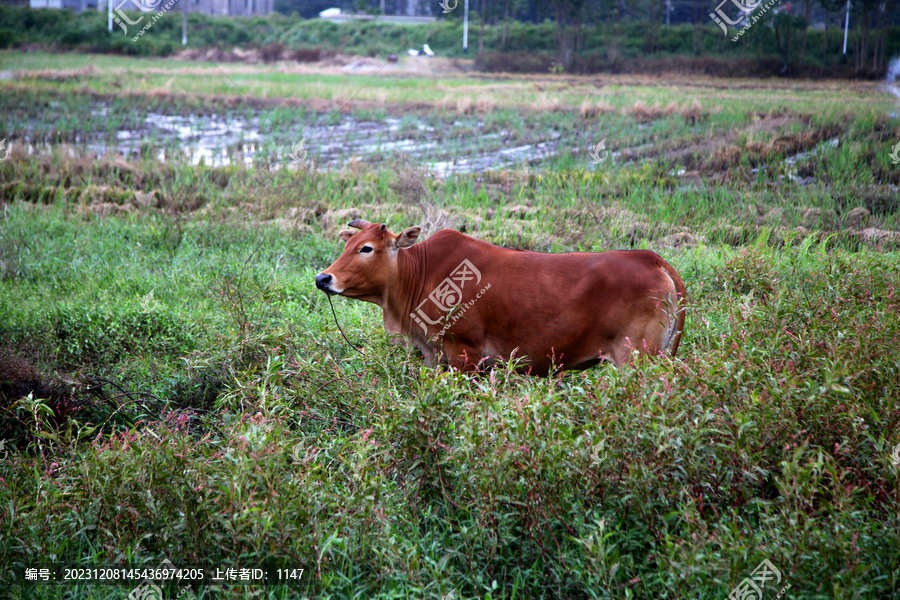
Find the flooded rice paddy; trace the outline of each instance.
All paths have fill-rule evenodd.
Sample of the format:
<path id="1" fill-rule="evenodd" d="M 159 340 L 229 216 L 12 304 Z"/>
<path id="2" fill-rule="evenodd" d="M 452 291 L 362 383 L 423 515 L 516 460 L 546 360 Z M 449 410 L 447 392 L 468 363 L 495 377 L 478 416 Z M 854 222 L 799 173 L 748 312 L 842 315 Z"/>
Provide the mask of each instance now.
<path id="1" fill-rule="evenodd" d="M 306 162 L 320 169 L 338 169 L 355 160 L 376 164 L 403 159 L 443 176 L 528 165 L 536 168 L 559 155 L 586 152 L 591 146 L 583 131 L 574 131 L 570 124 L 528 124 L 514 116 L 501 123 L 469 115 L 463 117 L 359 115 L 337 113 L 321 114 L 306 113 L 295 119 L 285 115 L 246 111 L 203 115 L 182 115 L 151 111 L 122 116 L 106 105 L 97 104 L 90 106 L 90 113 L 74 124 L 72 115 L 53 113 L 39 121 L 7 122 L 7 129 L 18 132 L 14 138 L 33 154 L 48 153 L 64 142 L 72 153 L 99 157 L 114 153 L 130 158 L 141 156 L 215 166 L 246 165 L 273 169 L 294 168 Z"/>
<path id="2" fill-rule="evenodd" d="M 10 112 L 2 126 L 10 142 L 37 156 L 64 150 L 67 154 L 99 158 L 113 154 L 129 159 L 141 158 L 218 167 L 241 166 L 269 169 L 297 169 L 340 170 L 357 162 L 376 167 L 404 162 L 420 167 L 439 177 L 527 167 L 536 171 L 574 166 L 591 170 L 609 169 L 613 164 L 651 161 L 662 158 L 676 161 L 669 175 L 685 178 L 707 160 L 706 173 L 728 169 L 734 160 L 716 161 L 717 152 L 743 152 L 735 127 L 756 136 L 760 131 L 783 140 L 799 138 L 786 153 L 773 145 L 763 160 L 756 160 L 750 175 L 769 165 L 780 165 L 792 172 L 778 174 L 805 186 L 816 179 L 792 173 L 798 163 L 812 161 L 823 148 L 837 148 L 841 140 L 833 133 L 801 139 L 807 126 L 800 117 L 775 113 L 739 123 L 709 119 L 696 122 L 661 114 L 653 119 L 635 119 L 633 115 L 617 114 L 597 119 L 583 119 L 571 113 L 555 112 L 520 113 L 512 110 L 500 110 L 484 114 L 457 114 L 452 111 L 395 115 L 377 110 L 346 112 L 314 112 L 299 108 L 278 107 L 270 110 L 228 109 L 200 114 L 173 105 L 170 112 L 164 104 L 140 110 L 124 101 L 81 101 L 50 101 L 42 111 Z"/>

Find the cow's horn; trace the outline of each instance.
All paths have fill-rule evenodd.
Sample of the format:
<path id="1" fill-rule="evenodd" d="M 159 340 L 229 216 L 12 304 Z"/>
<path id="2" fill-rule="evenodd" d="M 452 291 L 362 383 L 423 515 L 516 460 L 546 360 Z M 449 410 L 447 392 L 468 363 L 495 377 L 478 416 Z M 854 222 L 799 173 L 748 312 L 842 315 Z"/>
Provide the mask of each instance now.
<path id="1" fill-rule="evenodd" d="M 348 223 L 348 227 L 353 227 L 358 229 L 362 229 L 371 224 L 369 222 L 362 219 L 357 219 Z"/>

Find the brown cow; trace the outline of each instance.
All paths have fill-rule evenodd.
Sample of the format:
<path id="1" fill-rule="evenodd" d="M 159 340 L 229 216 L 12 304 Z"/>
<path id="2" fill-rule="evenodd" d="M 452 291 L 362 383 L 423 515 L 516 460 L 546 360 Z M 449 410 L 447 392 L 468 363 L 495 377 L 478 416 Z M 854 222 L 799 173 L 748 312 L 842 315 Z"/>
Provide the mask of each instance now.
<path id="1" fill-rule="evenodd" d="M 385 331 L 391 334 L 401 334 L 422 351 L 429 365 L 440 361 L 468 371 L 514 357 L 524 359 L 519 370 L 544 375 L 554 367 L 582 370 L 605 360 L 625 365 L 637 354 L 653 355 L 676 352 L 684 326 L 685 286 L 675 269 L 653 251 L 644 250 L 554 254 L 501 248 L 453 230 L 441 230 L 419 245 L 414 245 L 421 228 L 411 227 L 396 236 L 384 226 L 357 219 L 339 235 L 346 243 L 344 253 L 327 269 L 316 276 L 316 286 L 324 292 L 375 303 L 382 308 Z"/>

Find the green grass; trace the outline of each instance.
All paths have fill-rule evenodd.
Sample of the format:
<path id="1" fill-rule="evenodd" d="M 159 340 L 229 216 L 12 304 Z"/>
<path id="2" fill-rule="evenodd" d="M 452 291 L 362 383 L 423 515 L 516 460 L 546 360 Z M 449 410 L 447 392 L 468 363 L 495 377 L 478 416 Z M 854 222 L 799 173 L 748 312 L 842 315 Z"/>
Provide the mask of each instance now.
<path id="1" fill-rule="evenodd" d="M 777 80 L 766 81 L 736 80 L 725 86 L 719 80 L 669 74 L 662 78 L 604 75 L 601 79 L 537 74 L 528 77 L 496 76 L 467 77 L 461 74 L 439 74 L 434 77 L 416 77 L 390 66 L 361 75 L 296 72 L 283 73 L 269 65 L 195 62 L 88 54 L 59 54 L 0 51 L 0 69 L 18 72 L 18 80 L 45 95 L 95 94 L 120 96 L 148 94 L 174 96 L 175 103 L 189 102 L 192 94 L 226 95 L 248 105 L 277 101 L 336 100 L 338 109 L 349 104 L 413 105 L 445 103 L 454 109 L 461 98 L 474 102 L 485 97 L 498 107 L 544 111 L 578 109 L 583 101 L 602 102 L 618 109 L 631 109 L 636 101 L 664 106 L 672 102 L 689 104 L 696 98 L 706 110 L 718 105 L 714 120 L 732 120 L 752 112 L 788 111 L 792 113 L 807 113 L 826 120 L 847 111 L 883 115 L 895 104 L 891 96 L 880 92 L 878 82 L 811 82 L 795 84 Z"/>
<path id="2" fill-rule="evenodd" d="M 620 83 L 625 112 L 583 119 L 574 99 L 565 111 L 515 111 L 519 98 L 505 95 L 487 115 L 420 109 L 404 123 L 446 127 L 452 155 L 499 128 L 524 141 L 556 129 L 583 149 L 607 135 L 611 150 L 655 145 L 592 167 L 583 150 L 568 152 L 543 166 L 435 179 L 404 160 L 372 166 L 356 160 L 330 172 L 205 167 L 148 158 L 87 158 L 76 135 L 108 130 L 91 119 L 92 100 L 51 82 L 4 84 L 3 102 L 13 128 L 13 153 L 0 167 L 0 376 L 13 355 L 35 365 L 48 383 L 41 394 L 7 396 L 0 405 L 0 436 L 9 452 L 0 462 L 0 562 L 5 582 L 38 560 L 61 562 L 222 565 L 285 561 L 308 569 L 301 587 L 193 588 L 181 598 L 247 597 L 404 598 L 619 598 L 724 598 L 766 558 L 783 573 L 782 583 L 763 590 L 769 598 L 790 583 L 789 598 L 885 598 L 900 592 L 898 471 L 890 456 L 900 437 L 900 263 L 896 168 L 887 157 L 895 131 L 882 98 L 848 109 L 844 92 L 821 89 L 778 92 L 804 99 L 791 109 L 770 90 L 722 91 L 721 110 L 692 125 L 676 114 L 641 121 L 632 100 L 649 89 L 685 104 L 684 90 Z M 363 355 L 346 346 L 313 279 L 342 250 L 335 233 L 355 214 L 397 230 L 431 219 L 499 244 L 549 251 L 654 247 L 682 273 L 691 299 L 679 356 L 642 365 L 532 378 L 502 367 L 477 377 L 425 367 L 415 352 L 388 344 L 377 307 L 335 298 L 338 321 Z M 13 598 L 125 598 L 131 587 L 7 587 Z M 118 124 L 138 117 L 155 98 L 109 92 L 108 117 Z M 24 153 L 17 139 L 33 121 L 47 142 L 69 141 L 74 152 Z M 266 108 L 272 134 L 321 114 Z M 249 114 L 186 95 L 181 110 Z M 781 161 L 797 149 L 820 151 L 790 167 Z M 811 134 L 841 139 L 837 147 L 822 146 Z M 790 175 L 814 177 L 808 186 L 791 182 Z M 833 109 L 809 117 L 816 103 Z"/>

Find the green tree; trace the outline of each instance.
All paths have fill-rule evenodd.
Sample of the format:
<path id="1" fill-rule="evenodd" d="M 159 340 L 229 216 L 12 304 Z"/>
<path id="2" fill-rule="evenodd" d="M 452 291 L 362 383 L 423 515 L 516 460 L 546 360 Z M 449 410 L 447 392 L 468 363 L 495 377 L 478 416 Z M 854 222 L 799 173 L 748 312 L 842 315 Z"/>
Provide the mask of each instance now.
<path id="1" fill-rule="evenodd" d="M 564 69 L 569 69 L 573 63 L 577 36 L 587 16 L 587 6 L 594 3 L 589 0 L 553 0 L 557 45 L 559 49 L 559 61 Z"/>
<path id="2" fill-rule="evenodd" d="M 775 38 L 775 46 L 778 56 L 785 63 L 785 71 L 792 62 L 792 47 L 797 36 L 801 31 L 805 31 L 805 22 L 803 18 L 794 16 L 784 11 L 773 16 L 771 20 Z"/>

